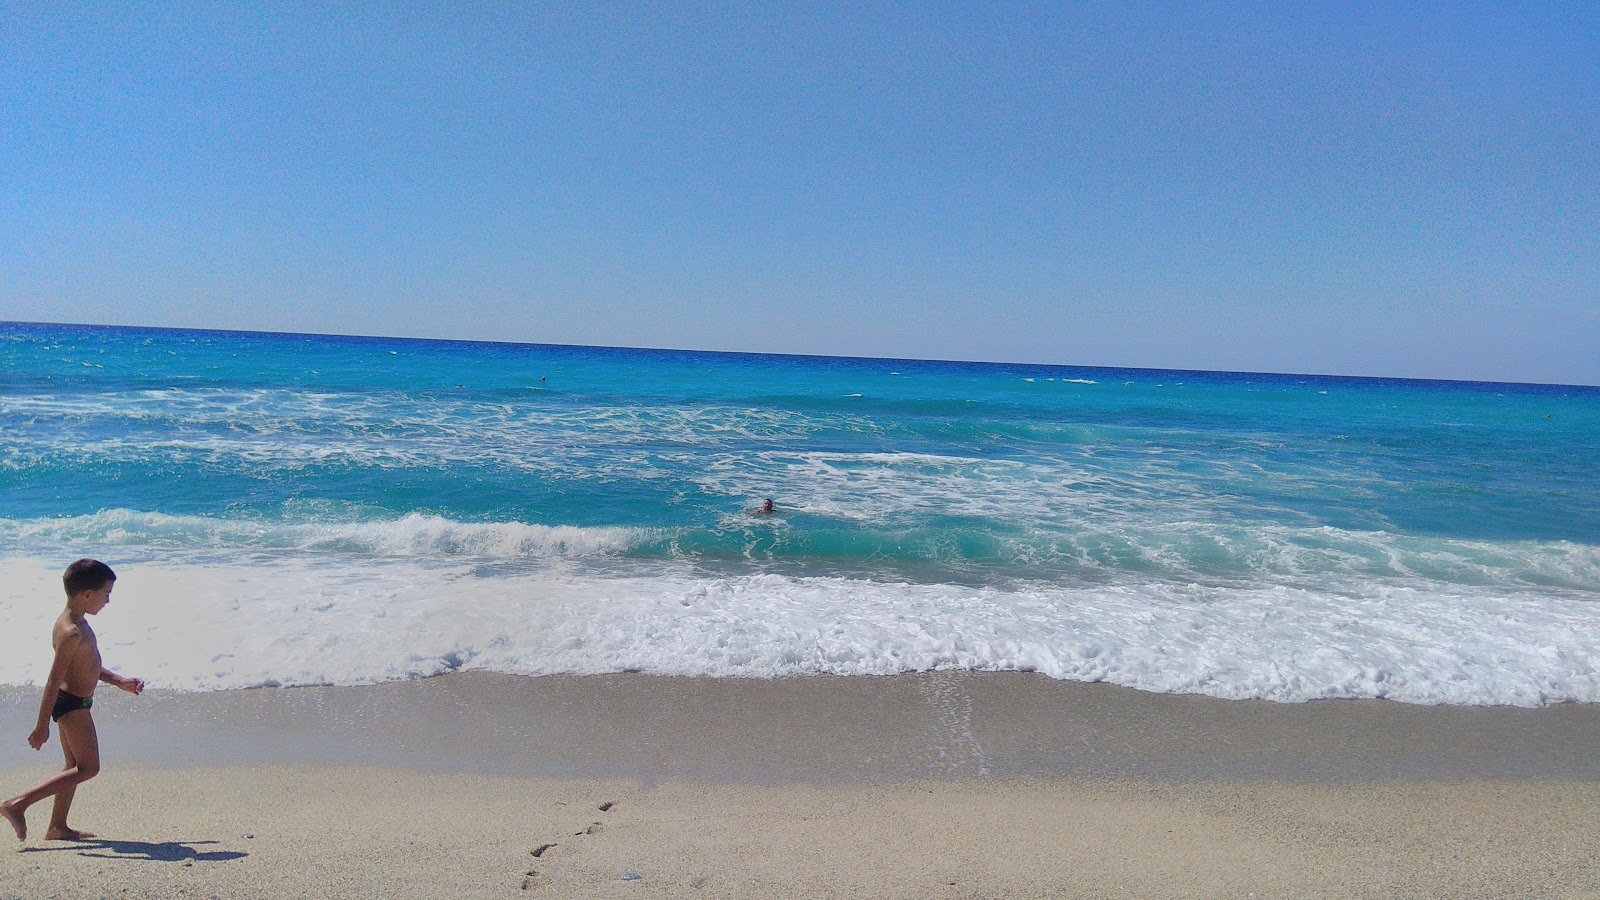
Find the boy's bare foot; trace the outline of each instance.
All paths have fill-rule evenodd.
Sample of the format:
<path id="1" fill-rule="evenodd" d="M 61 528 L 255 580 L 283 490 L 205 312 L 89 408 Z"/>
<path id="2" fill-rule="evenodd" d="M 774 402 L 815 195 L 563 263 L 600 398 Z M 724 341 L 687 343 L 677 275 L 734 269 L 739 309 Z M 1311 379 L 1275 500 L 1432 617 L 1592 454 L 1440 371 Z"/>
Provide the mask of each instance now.
<path id="1" fill-rule="evenodd" d="M 24 815 L 13 808 L 11 801 L 0 803 L 0 814 L 13 828 L 19 840 L 25 840 L 27 830 Z"/>
<path id="2" fill-rule="evenodd" d="M 80 831 L 66 827 L 59 828 L 51 827 L 47 831 L 45 836 L 46 840 L 81 841 L 92 839 L 97 836 L 93 833 Z"/>

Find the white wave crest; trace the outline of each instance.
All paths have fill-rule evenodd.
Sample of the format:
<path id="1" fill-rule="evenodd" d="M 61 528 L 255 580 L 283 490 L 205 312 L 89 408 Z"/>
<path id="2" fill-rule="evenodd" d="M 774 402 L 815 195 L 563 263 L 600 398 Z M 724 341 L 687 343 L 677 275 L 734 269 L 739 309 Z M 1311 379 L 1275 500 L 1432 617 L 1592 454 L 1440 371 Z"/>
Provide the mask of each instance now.
<path id="1" fill-rule="evenodd" d="M 1591 598 L 1460 587 L 1447 591 L 1375 584 L 1359 597 L 1271 586 L 1245 590 L 1169 584 L 1000 589 L 765 574 L 710 579 L 685 566 L 658 563 L 631 573 L 601 572 L 579 559 L 512 574 L 485 573 L 468 564 L 425 565 L 401 556 L 341 565 L 306 557 L 253 566 L 243 557 L 227 564 L 120 566 L 116 600 L 97 622 L 109 664 L 165 689 L 210 690 L 266 685 L 370 683 L 472 669 L 531 675 L 639 670 L 667 674 L 760 677 L 814 674 L 866 675 L 943 669 L 1031 671 L 1066 680 L 1110 682 L 1146 690 L 1292 702 L 1336 698 L 1386 698 L 1410 703 L 1531 706 L 1564 702 L 1600 702 L 1600 604 Z M 33 559 L 0 560 L 0 684 L 38 683 L 49 658 L 38 652 L 59 606 L 59 566 Z"/>
<path id="2" fill-rule="evenodd" d="M 163 514 L 113 508 L 86 516 L 22 520 L 0 519 L 0 542 L 12 545 L 120 546 L 151 550 L 251 549 L 281 551 L 331 551 L 357 556 L 397 557 L 482 556 L 500 558 L 569 558 L 618 554 L 651 538 L 650 530 L 612 527 L 551 526 L 513 522 L 469 523 L 432 515 L 412 513 L 399 518 L 371 521 L 292 523 Z"/>

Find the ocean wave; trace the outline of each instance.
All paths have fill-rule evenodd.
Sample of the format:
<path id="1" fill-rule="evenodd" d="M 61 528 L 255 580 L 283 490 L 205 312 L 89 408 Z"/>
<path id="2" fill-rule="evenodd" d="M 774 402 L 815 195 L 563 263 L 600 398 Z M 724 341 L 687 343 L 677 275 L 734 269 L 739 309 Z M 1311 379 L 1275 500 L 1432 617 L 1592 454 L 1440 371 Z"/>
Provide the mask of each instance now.
<path id="1" fill-rule="evenodd" d="M 277 522 L 263 520 L 176 515 L 113 509 L 86 516 L 23 520 L 0 519 L 0 541 L 10 545 L 54 545 L 133 548 L 141 551 L 235 549 L 274 551 L 332 552 L 354 557 L 410 557 L 569 558 L 616 554 L 659 537 L 651 530 L 610 527 L 551 526 L 513 522 L 476 523 L 455 521 L 439 516 L 414 513 L 397 518 L 362 521 Z"/>
<path id="2" fill-rule="evenodd" d="M 433 514 L 385 515 L 381 509 L 353 504 L 299 501 L 282 507 L 283 518 L 196 516 L 109 508 L 92 515 L 0 520 L 0 542 L 15 552 L 39 554 L 72 547 L 116 548 L 134 558 L 157 560 L 216 550 L 255 551 L 280 559 L 300 553 L 332 554 L 353 560 L 395 557 L 442 560 L 469 558 L 484 563 L 563 559 L 678 560 L 734 571 L 775 566 L 791 574 L 841 570 L 931 582 L 1008 585 L 1032 581 L 1068 586 L 1095 586 L 1137 581 L 1247 589 L 1277 587 L 1359 594 L 1374 584 L 1408 585 L 1421 589 L 1500 588 L 1600 596 L 1600 546 L 1562 541 L 1476 541 L 1335 528 L 1208 521 L 1086 520 L 1061 527 L 1049 523 L 917 518 L 904 520 L 839 516 L 831 507 L 782 506 L 779 516 L 760 519 L 741 509 L 700 524 L 649 527 L 461 521 Z"/>
<path id="3" fill-rule="evenodd" d="M 716 404 L 573 403 L 561 397 L 533 399 L 526 395 L 462 397 L 452 393 L 348 392 L 282 388 L 162 388 L 121 391 L 0 395 L 0 420 L 13 419 L 74 434 L 89 426 L 114 434 L 143 425 L 158 426 L 177 434 L 198 432 L 240 442 L 256 436 L 293 444 L 309 438 L 336 437 L 342 440 L 414 439 L 442 445 L 461 440 L 564 441 L 575 435 L 608 444 L 679 443 L 697 446 L 803 435 L 834 428 L 872 433 L 878 427 L 863 416 L 813 413 L 772 406 Z"/>
<path id="4" fill-rule="evenodd" d="M 1070 587 L 1039 585 L 1005 589 L 825 576 L 793 577 L 762 573 L 710 579 L 680 565 L 605 574 L 578 560 L 535 571 L 488 574 L 471 566 L 439 567 L 397 557 L 347 567 L 304 559 L 259 566 L 245 562 L 120 566 L 116 600 L 97 621 L 109 664 L 165 689 L 212 690 L 272 685 L 361 684 L 474 670 L 530 675 L 631 671 L 726 677 L 889 674 L 935 670 L 1025 671 L 1066 680 L 1111 682 L 1145 690 L 1288 702 L 1344 698 L 1385 698 L 1409 703 L 1532 706 L 1565 702 L 1600 702 L 1600 605 L 1589 599 L 1467 588 L 1444 590 L 1373 584 L 1356 596 L 1270 585 L 1246 590 L 1157 583 Z M 38 683 L 48 662 L 36 652 L 58 607 L 59 567 L 36 559 L 0 559 L 0 684 Z"/>

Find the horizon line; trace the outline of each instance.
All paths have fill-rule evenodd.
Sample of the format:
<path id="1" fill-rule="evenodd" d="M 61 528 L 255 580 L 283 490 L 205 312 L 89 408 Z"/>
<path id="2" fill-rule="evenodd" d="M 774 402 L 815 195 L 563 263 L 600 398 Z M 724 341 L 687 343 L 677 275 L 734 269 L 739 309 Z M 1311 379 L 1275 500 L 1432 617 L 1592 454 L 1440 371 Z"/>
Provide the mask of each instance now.
<path id="1" fill-rule="evenodd" d="M 56 322 L 0 319 L 0 326 L 19 325 L 168 332 L 190 332 L 288 337 L 313 337 L 505 346 L 616 350 L 749 356 L 969 365 L 1024 366 L 1043 368 L 1084 369 L 1136 372 L 1190 373 L 1208 375 L 1255 375 L 1279 378 L 1308 378 L 1359 381 L 1412 382 L 1463 385 L 1502 385 L 1507 386 L 1600 389 L 1600 384 L 1555 382 L 1483 380 L 1460 378 L 1243 370 L 1170 368 L 1069 363 L 1046 363 L 1009 360 L 957 359 L 875 356 L 744 350 L 724 350 L 682 347 L 635 347 L 631 346 L 464 338 L 423 337 L 406 335 L 360 334 L 319 331 L 277 331 L 234 328 Z"/>

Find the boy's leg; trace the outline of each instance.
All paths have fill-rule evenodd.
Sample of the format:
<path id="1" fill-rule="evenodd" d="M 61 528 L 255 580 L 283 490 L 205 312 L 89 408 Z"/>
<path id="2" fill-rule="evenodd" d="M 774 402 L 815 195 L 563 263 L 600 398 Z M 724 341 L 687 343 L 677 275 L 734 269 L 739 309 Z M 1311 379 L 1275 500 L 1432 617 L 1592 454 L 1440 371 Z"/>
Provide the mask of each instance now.
<path id="1" fill-rule="evenodd" d="M 67 817 L 73 801 L 77 784 L 92 778 L 98 773 L 100 765 L 97 731 L 89 710 L 80 710 L 64 715 L 57 725 L 65 760 L 64 773 L 76 771 L 77 779 L 68 783 L 56 792 L 50 821 L 45 836 L 47 840 L 76 840 L 95 837 L 92 833 L 74 831 L 67 824 Z"/>
<path id="2" fill-rule="evenodd" d="M 11 823 L 20 840 L 25 838 L 26 828 L 23 815 L 28 807 L 45 798 L 72 790 L 80 783 L 94 777 L 99 772 L 99 754 L 96 730 L 89 710 L 75 710 L 62 717 L 57 724 L 68 766 L 64 771 L 24 794 L 0 805 L 0 814 Z M 65 809 L 59 802 L 46 839 L 63 839 L 55 836 L 58 819 L 62 826 L 62 831 L 71 831 L 63 826 L 71 802 L 69 793 Z"/>

